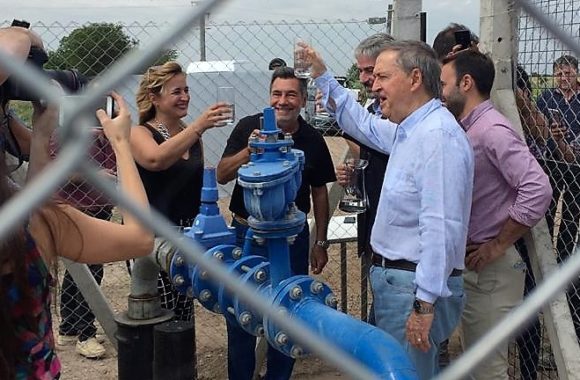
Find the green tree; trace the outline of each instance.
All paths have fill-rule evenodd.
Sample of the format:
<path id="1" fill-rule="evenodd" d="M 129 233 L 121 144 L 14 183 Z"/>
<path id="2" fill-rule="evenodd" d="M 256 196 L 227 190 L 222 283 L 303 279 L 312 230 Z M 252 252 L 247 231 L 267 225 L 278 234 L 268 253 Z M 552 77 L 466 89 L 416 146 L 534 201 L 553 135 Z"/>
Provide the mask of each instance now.
<path id="1" fill-rule="evenodd" d="M 125 34 L 122 25 L 107 23 L 90 23 L 75 30 L 61 40 L 58 49 L 48 53 L 49 59 L 45 67 L 48 69 L 75 69 L 84 75 L 91 77 L 99 74 L 107 68 L 128 51 L 136 46 L 138 42 Z"/>
<path id="2" fill-rule="evenodd" d="M 367 92 L 365 87 L 360 83 L 359 78 L 359 73 L 358 68 L 355 63 L 347 70 L 346 78 L 345 87 L 353 89 L 358 89 L 360 92 L 359 96 L 359 100 L 362 104 L 366 103 L 369 95 Z"/>
<path id="3" fill-rule="evenodd" d="M 90 23 L 75 30 L 61 40 L 58 49 L 48 53 L 49 59 L 44 68 L 58 70 L 75 69 L 84 75 L 90 77 L 97 76 L 130 50 L 138 47 L 139 42 L 126 34 L 122 25 L 109 23 Z M 162 53 L 153 65 L 160 65 L 170 60 L 175 60 L 179 54 L 173 49 L 168 49 Z"/>
<path id="4" fill-rule="evenodd" d="M 162 55 L 153 65 L 161 65 L 168 61 L 172 61 L 177 59 L 178 58 L 178 54 L 176 50 L 172 49 L 168 50 L 166 50 Z"/>

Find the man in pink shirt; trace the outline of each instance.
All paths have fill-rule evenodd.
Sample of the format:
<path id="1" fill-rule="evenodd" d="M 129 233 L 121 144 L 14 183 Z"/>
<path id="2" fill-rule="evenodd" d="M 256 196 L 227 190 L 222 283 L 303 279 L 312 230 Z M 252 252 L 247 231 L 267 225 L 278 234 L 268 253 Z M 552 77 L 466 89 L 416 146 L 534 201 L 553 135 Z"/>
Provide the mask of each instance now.
<path id="1" fill-rule="evenodd" d="M 475 157 L 475 168 L 471 216 L 469 226 L 464 283 L 467 301 L 463 316 L 464 346 L 468 349 L 515 307 L 520 304 L 523 297 L 525 267 L 513 244 L 543 217 L 550 203 L 552 193 L 549 180 L 523 141 L 507 119 L 494 108 L 490 100 L 490 94 L 495 74 L 494 65 L 490 58 L 478 51 L 466 50 L 445 59 L 441 75 L 444 102 L 463 127 L 473 148 Z M 470 375 L 474 379 L 507 379 L 507 356 L 508 348 L 506 343 Z"/>

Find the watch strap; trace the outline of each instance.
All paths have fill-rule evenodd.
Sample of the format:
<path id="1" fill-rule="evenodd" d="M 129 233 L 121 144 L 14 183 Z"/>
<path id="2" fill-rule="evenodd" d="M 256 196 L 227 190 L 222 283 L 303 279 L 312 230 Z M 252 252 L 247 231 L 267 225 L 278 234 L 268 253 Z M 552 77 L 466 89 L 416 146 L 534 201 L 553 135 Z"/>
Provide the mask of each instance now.
<path id="1" fill-rule="evenodd" d="M 328 248 L 330 244 L 329 244 L 328 240 L 316 240 L 315 243 L 317 245 L 322 247 L 322 248 L 326 249 Z"/>

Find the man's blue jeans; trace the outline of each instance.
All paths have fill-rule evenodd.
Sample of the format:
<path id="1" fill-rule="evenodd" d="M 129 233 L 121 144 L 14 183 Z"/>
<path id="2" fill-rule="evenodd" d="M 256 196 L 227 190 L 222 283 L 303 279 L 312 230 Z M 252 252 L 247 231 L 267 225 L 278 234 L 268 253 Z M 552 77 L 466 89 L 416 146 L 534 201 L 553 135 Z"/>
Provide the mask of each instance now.
<path id="1" fill-rule="evenodd" d="M 226 320 L 228 339 L 228 376 L 230 380 L 251 380 L 253 375 L 255 364 L 255 357 L 256 337 L 247 333 L 236 324 L 232 324 Z M 290 246 L 290 257 L 291 267 L 293 275 L 304 274 L 308 274 L 309 254 L 309 229 L 307 223 L 303 230 L 297 237 L 293 245 Z M 269 345 L 267 356 L 267 371 L 265 379 L 270 380 L 286 380 L 290 378 L 293 369 L 294 359 L 283 354 L 270 346 Z M 236 230 L 236 245 L 243 247 L 244 239 L 248 227 L 238 222 L 234 219 L 232 225 Z M 254 243 L 252 246 L 252 254 L 264 252 L 264 248 Z"/>
<path id="2" fill-rule="evenodd" d="M 372 266 L 370 272 L 371 287 L 373 292 L 375 312 L 376 326 L 391 334 L 404 348 L 416 367 L 419 379 L 430 379 L 439 372 L 438 360 L 440 343 L 450 337 L 460 320 L 464 305 L 463 276 L 450 277 L 447 283 L 452 295 L 447 298 L 439 298 L 435 304 L 434 320 L 429 335 L 431 347 L 429 351 L 425 353 L 411 346 L 405 335 L 407 321 L 413 308 L 416 287 L 414 283 L 415 273 L 410 271 Z"/>

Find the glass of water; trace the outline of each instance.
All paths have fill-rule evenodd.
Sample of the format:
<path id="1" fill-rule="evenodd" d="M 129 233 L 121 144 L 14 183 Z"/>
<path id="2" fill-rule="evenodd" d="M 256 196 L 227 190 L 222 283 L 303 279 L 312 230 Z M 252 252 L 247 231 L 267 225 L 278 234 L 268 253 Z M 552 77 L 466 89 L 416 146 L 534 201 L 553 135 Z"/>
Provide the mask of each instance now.
<path id="1" fill-rule="evenodd" d="M 294 44 L 294 71 L 296 78 L 307 79 L 311 77 L 311 64 L 308 59 L 306 52 L 303 46 L 306 45 L 311 45 L 307 39 L 300 37 L 302 38 L 296 38 Z"/>
<path id="2" fill-rule="evenodd" d="M 218 124 L 223 125 L 233 124 L 235 117 L 235 89 L 232 87 L 224 86 L 222 87 L 218 87 L 217 92 L 217 102 L 223 102 L 227 104 L 230 108 L 230 112 L 228 112 L 227 116 L 230 116 L 225 120 L 222 121 Z"/>

